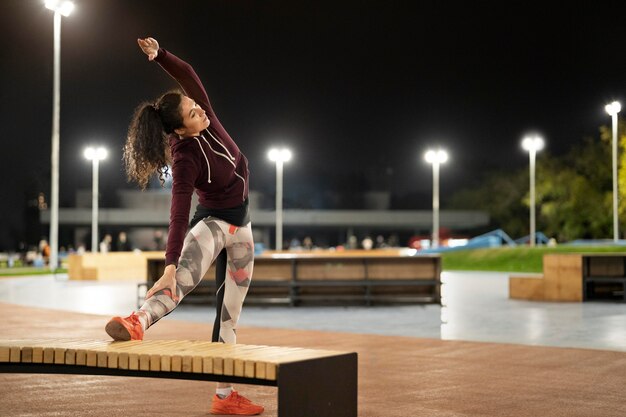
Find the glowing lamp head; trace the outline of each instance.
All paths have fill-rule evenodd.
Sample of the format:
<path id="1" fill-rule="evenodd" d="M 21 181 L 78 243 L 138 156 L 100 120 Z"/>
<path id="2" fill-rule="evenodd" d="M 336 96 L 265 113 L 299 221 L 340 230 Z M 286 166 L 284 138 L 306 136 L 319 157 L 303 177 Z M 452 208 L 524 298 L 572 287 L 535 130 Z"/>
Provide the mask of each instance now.
<path id="1" fill-rule="evenodd" d="M 617 115 L 621 110 L 621 106 L 620 102 L 616 101 L 613 101 L 612 103 L 605 105 L 605 109 L 608 114 L 612 116 Z"/>
<path id="2" fill-rule="evenodd" d="M 544 140 L 539 136 L 527 136 L 529 137 L 525 137 L 522 141 L 522 148 L 527 151 L 534 151 L 536 152 L 541 150 L 544 148 L 545 144 Z"/>
<path id="3" fill-rule="evenodd" d="M 59 0 L 45 0 L 45 7 L 66 17 L 71 14 L 75 7 L 73 2 L 67 0 L 63 1 Z"/>
<path id="4" fill-rule="evenodd" d="M 86 159 L 91 160 L 104 160 L 108 156 L 108 152 L 105 148 L 101 147 L 96 148 L 94 147 L 87 147 L 84 152 L 84 155 Z"/>
<path id="5" fill-rule="evenodd" d="M 446 151 L 440 149 L 438 150 L 429 150 L 424 154 L 424 158 L 427 162 L 432 164 L 435 163 L 442 164 L 440 163 L 445 163 L 448 159 L 448 155 Z"/>
<path id="6" fill-rule="evenodd" d="M 290 160 L 292 156 L 292 155 L 291 151 L 285 148 L 279 149 L 273 148 L 268 152 L 268 156 L 271 161 L 276 162 L 286 162 Z"/>

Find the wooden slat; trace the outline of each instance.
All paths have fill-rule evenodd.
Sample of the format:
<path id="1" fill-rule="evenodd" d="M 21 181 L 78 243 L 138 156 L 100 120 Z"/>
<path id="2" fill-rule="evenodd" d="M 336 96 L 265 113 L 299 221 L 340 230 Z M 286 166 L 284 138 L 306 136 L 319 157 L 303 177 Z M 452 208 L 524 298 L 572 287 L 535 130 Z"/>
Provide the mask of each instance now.
<path id="1" fill-rule="evenodd" d="M 150 371 L 169 371 L 169 356 L 167 352 L 169 346 L 175 342 L 171 341 L 162 341 L 161 349 L 163 350 L 163 354 L 159 354 L 159 352 L 153 349 L 149 352 L 150 358 Z M 167 369 L 163 369 L 164 365 L 164 358 L 167 358 Z"/>
<path id="2" fill-rule="evenodd" d="M 10 362 L 20 362 L 21 357 L 20 348 L 18 347 L 14 346 L 10 348 Z"/>
<path id="3" fill-rule="evenodd" d="M 234 344 L 214 343 L 206 341 L 175 340 L 163 341 L 137 341 L 121 342 L 67 339 L 35 339 L 33 340 L 0 340 L 0 361 L 47 363 L 49 364 L 102 367 L 137 370 L 202 373 L 274 380 L 278 377 L 278 369 L 281 364 L 335 355 L 343 352 L 317 350 L 293 347 L 280 347 Z"/>
<path id="4" fill-rule="evenodd" d="M 246 349 L 236 355 L 235 364 L 235 376 L 241 376 L 254 377 L 262 379 L 267 379 L 267 364 L 266 359 L 277 355 L 276 348 L 268 346 L 256 346 L 252 349 Z M 287 350 L 292 351 L 300 348 L 284 348 Z"/>
<path id="5" fill-rule="evenodd" d="M 76 353 L 75 356 L 75 365 L 80 365 L 87 366 L 88 362 L 95 362 L 95 358 L 88 358 L 88 354 L 93 347 L 98 345 L 102 343 L 101 341 L 84 341 L 76 343 L 75 348 Z"/>
<path id="6" fill-rule="evenodd" d="M 75 364 L 77 365 L 81 365 L 85 366 L 87 361 L 87 349 L 84 343 L 78 343 L 76 349 Z M 88 344 L 89 344 L 89 342 L 85 342 Z"/>
<path id="7" fill-rule="evenodd" d="M 33 363 L 43 363 L 43 347 L 39 346 L 35 346 L 34 348 L 33 346 L 33 355 L 32 359 Z"/>
<path id="8" fill-rule="evenodd" d="M 38 341 L 36 339 L 31 345 L 32 350 L 31 363 L 43 363 L 43 345 L 38 345 Z"/>
<path id="9" fill-rule="evenodd" d="M 33 348 L 31 347 L 25 347 L 21 349 L 21 362 L 26 363 L 32 363 Z"/>
<path id="10" fill-rule="evenodd" d="M 43 352 L 43 363 L 48 364 L 54 363 L 54 348 L 52 347 L 44 347 Z"/>
<path id="11" fill-rule="evenodd" d="M 212 368 L 212 361 L 211 352 L 215 351 L 217 347 L 215 343 L 209 342 L 195 342 L 189 343 L 184 348 L 182 352 L 184 353 L 182 366 L 183 372 L 202 373 L 204 368 Z M 208 364 L 210 360 L 211 365 Z"/>
<path id="12" fill-rule="evenodd" d="M 123 342 L 111 342 L 107 347 L 107 367 L 115 369 L 129 370 L 129 353 L 133 348 L 143 342 L 139 341 L 127 341 Z"/>
<path id="13" fill-rule="evenodd" d="M 255 346 L 237 354 L 235 361 L 235 376 L 252 378 L 253 377 L 261 379 L 266 379 L 266 362 L 264 362 L 258 358 L 262 358 L 264 353 L 272 352 L 273 348 L 269 346 Z"/>
<path id="14" fill-rule="evenodd" d="M 353 259 L 347 259 L 327 260 L 321 261 L 316 259 L 312 260 L 301 260 L 296 264 L 298 280 L 331 280 L 335 279 L 350 280 L 360 280 L 365 279 L 365 265 L 361 260 Z"/>
<path id="15" fill-rule="evenodd" d="M 198 360 L 196 360 L 196 367 L 195 371 L 208 371 L 211 373 L 223 374 L 223 369 L 224 369 L 222 353 L 224 352 L 224 344 L 220 343 L 202 342 L 197 344 L 194 346 L 187 346 L 183 351 L 188 353 L 193 356 L 198 356 L 202 357 L 202 366 L 200 370 L 198 367 Z M 194 371 L 193 366 L 191 371 Z"/>
<path id="16" fill-rule="evenodd" d="M 367 271 L 369 279 L 392 279 L 396 280 L 401 279 L 438 279 L 437 270 L 437 263 L 440 261 L 436 258 L 421 258 L 417 257 L 409 258 L 399 258 L 376 258 L 367 260 Z"/>
<path id="17" fill-rule="evenodd" d="M 547 254 L 543 257 L 544 283 L 544 299 L 555 301 L 583 301 L 582 276 L 582 255 L 578 254 Z"/>
<path id="18" fill-rule="evenodd" d="M 197 342 L 192 344 L 187 344 L 181 351 L 185 356 L 183 359 L 183 368 L 185 372 L 191 372 L 198 373 L 203 372 L 203 369 L 217 369 L 223 372 L 223 359 L 219 356 L 224 350 L 224 344 L 220 343 L 204 342 Z M 220 363 L 216 366 L 214 365 L 215 361 Z"/>
<path id="19" fill-rule="evenodd" d="M 138 357 L 134 350 L 144 342 L 138 341 L 127 341 L 125 342 L 112 342 L 107 349 L 107 356 L 111 356 L 110 362 L 112 366 L 116 366 L 117 368 L 127 370 L 131 369 L 138 370 Z"/>
<path id="20" fill-rule="evenodd" d="M 0 362 L 19 362 L 24 358 L 28 361 L 33 362 L 33 353 L 34 349 L 32 347 L 23 357 L 21 353 L 21 348 L 25 345 L 23 340 L 17 339 L 19 340 L 8 340 L 0 341 Z M 43 347 L 39 348 L 40 358 L 39 362 L 43 362 Z M 37 342 L 37 339 L 32 341 Z M 47 339 L 48 341 L 51 339 Z"/>
<path id="21" fill-rule="evenodd" d="M 286 260 L 267 260 L 259 262 L 255 260 L 253 280 L 274 281 L 288 281 L 292 279 L 292 260 Z M 214 280 L 214 275 L 212 277 Z"/>
<path id="22" fill-rule="evenodd" d="M 9 362 L 10 360 L 10 346 L 0 346 L 0 362 Z"/>
<path id="23" fill-rule="evenodd" d="M 67 349 L 63 347 L 58 347 L 54 349 L 54 363 L 57 364 L 65 364 L 65 353 Z"/>
<path id="24" fill-rule="evenodd" d="M 544 300 L 544 285 L 545 281 L 542 275 L 539 276 L 531 276 L 527 277 L 521 276 L 509 277 L 509 298 L 515 299 L 538 300 Z"/>

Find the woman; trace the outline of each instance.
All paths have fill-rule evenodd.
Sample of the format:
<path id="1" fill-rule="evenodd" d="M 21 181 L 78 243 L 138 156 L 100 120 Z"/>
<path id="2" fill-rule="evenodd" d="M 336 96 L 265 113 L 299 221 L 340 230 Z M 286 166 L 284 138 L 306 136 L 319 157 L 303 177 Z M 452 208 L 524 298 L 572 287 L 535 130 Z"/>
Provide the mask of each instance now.
<path id="1" fill-rule="evenodd" d="M 114 340 L 142 340 L 144 331 L 175 308 L 183 297 L 196 287 L 213 262 L 217 261 L 217 313 L 212 337 L 213 342 L 236 343 L 236 327 L 253 271 L 254 247 L 248 210 L 248 161 L 216 117 L 202 83 L 191 66 L 159 46 L 155 38 L 138 39 L 139 46 L 151 62 L 155 61 L 180 84 L 185 93 L 168 92 L 152 103 L 146 102 L 138 107 L 132 120 L 124 150 L 125 166 L 129 179 L 136 181 L 144 190 L 152 174 L 158 173 L 161 183 L 169 173 L 166 165 L 171 164 L 173 181 L 169 229 L 166 251 L 166 264 L 164 274 L 146 294 L 146 300 L 140 310 L 127 317 L 113 317 L 104 328 Z M 263 407 L 252 403 L 232 389 L 232 385 L 219 383 L 210 409 L 212 414 L 254 415 L 263 412 Z M 195 189 L 200 202 L 187 231 L 192 193 Z"/>

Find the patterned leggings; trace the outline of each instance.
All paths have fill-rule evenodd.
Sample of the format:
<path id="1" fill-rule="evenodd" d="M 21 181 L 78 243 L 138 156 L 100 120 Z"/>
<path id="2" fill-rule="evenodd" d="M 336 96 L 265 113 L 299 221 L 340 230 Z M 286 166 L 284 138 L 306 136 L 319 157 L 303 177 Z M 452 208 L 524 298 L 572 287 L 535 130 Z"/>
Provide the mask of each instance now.
<path id="1" fill-rule="evenodd" d="M 180 301 L 196 287 L 223 249 L 226 251 L 226 268 L 217 265 L 218 274 L 217 285 L 218 317 L 216 317 L 213 341 L 228 343 L 236 343 L 236 327 L 252 276 L 254 259 L 254 245 L 250 222 L 241 228 L 214 217 L 207 217 L 195 225 L 186 236 L 176 273 L 177 293 Z M 158 292 L 144 303 L 140 310 L 147 318 L 147 328 L 175 309 L 178 304 L 171 297 L 167 289 Z"/>

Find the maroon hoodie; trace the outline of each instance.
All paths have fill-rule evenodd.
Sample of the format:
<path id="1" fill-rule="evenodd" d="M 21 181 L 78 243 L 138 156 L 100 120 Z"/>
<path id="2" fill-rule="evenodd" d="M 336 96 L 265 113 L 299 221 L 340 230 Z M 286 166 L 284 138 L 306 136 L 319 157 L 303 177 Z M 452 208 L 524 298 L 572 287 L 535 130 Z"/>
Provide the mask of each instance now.
<path id="1" fill-rule="evenodd" d="M 186 95 L 195 101 L 205 112 L 210 121 L 209 127 L 201 132 L 200 136 L 180 138 L 174 134 L 169 136 L 172 159 L 172 172 L 173 182 L 169 229 L 166 254 L 166 265 L 178 263 L 188 225 L 192 193 L 196 191 L 201 205 L 210 209 L 227 209 L 241 206 L 248 198 L 248 180 L 249 172 L 247 159 L 221 124 L 213 110 L 206 92 L 199 78 L 191 66 L 161 47 L 155 59 L 167 73 L 179 83 Z"/>

